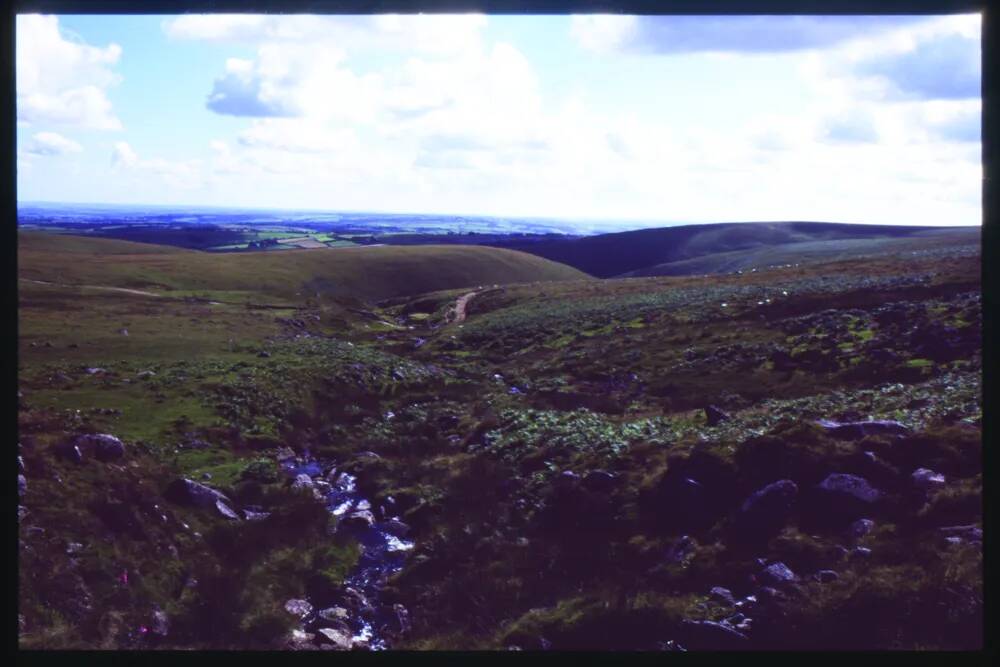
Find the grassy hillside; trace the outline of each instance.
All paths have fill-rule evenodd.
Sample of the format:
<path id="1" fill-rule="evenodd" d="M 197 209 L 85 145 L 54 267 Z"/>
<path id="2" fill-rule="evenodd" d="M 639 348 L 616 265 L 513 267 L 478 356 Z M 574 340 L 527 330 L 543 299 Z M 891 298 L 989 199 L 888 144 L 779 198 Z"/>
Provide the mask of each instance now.
<path id="1" fill-rule="evenodd" d="M 528 282 L 585 278 L 581 271 L 518 251 L 476 246 L 369 247 L 282 251 L 254 254 L 217 255 L 121 241 L 21 232 L 18 250 L 19 276 L 25 279 L 73 285 L 96 285 L 181 292 L 241 293 L 253 298 L 291 299 L 318 294 L 339 297 L 352 297 L 367 301 L 453 288 L 474 287 L 483 284 Z"/>
<path id="2" fill-rule="evenodd" d="M 646 267 L 625 274 L 621 277 L 673 276 L 724 273 L 799 263 L 837 261 L 893 253 L 903 255 L 923 252 L 948 245 L 965 244 L 976 247 L 980 242 L 981 232 L 979 228 L 962 228 L 955 230 L 944 229 L 900 238 L 889 237 L 811 241 L 759 247 L 727 252 L 713 253 L 693 258 Z"/>
<path id="3" fill-rule="evenodd" d="M 927 233 L 932 228 L 911 226 L 894 226 L 807 222 L 761 222 L 757 223 L 726 223 L 691 225 L 605 234 L 569 240 L 558 240 L 513 246 L 518 249 L 575 267 L 589 274 L 603 278 L 617 276 L 652 266 L 719 253 L 796 243 L 845 239 L 889 238 L 908 237 Z"/>

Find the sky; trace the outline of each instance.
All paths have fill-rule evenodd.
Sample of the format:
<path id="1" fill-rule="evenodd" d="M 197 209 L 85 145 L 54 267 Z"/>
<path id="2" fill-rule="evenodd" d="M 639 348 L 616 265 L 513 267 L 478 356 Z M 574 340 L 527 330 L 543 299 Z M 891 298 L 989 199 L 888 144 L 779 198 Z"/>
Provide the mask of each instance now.
<path id="1" fill-rule="evenodd" d="M 807 220 L 891 224 L 979 225 L 982 217 L 980 16 L 490 16 L 469 14 L 344 16 L 276 15 L 92 16 L 18 15 L 16 36 L 17 172 L 18 202 L 84 202 L 541 217 L 657 223 L 769 220 Z"/>

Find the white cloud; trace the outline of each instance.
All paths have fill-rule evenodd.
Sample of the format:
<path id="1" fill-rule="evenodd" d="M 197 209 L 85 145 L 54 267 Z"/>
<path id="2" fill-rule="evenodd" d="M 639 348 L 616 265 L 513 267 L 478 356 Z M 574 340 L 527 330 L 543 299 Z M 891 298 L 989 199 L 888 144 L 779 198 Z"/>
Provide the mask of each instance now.
<path id="1" fill-rule="evenodd" d="M 38 15 L 17 15 L 16 81 L 17 113 L 18 120 L 30 124 L 46 123 L 106 130 L 121 129 L 121 121 L 114 115 L 106 90 L 120 81 L 120 77 L 112 69 L 121 56 L 121 48 L 113 43 L 103 48 L 94 47 L 61 32 L 58 17 Z"/>
<path id="2" fill-rule="evenodd" d="M 200 160 L 174 161 L 160 158 L 142 159 L 130 145 L 124 141 L 114 143 L 111 159 L 112 168 L 119 173 L 137 175 L 154 175 L 162 178 L 165 184 L 175 188 L 186 189 L 192 189 L 204 186 Z"/>
<path id="3" fill-rule="evenodd" d="M 69 153 L 80 152 L 83 150 L 80 144 L 57 133 L 51 132 L 40 132 L 34 134 L 24 150 L 27 154 L 42 156 L 52 156 L 61 155 Z"/>
<path id="4" fill-rule="evenodd" d="M 169 38 L 179 40 L 197 40 L 227 42 L 286 43 L 324 42 L 337 45 L 348 51 L 389 49 L 443 55 L 454 55 L 478 48 L 481 41 L 481 32 L 487 23 L 487 18 L 479 14 L 448 15 L 444 14 L 412 15 L 334 16 L 299 15 L 220 15 L 186 15 L 164 21 L 163 29 Z"/>

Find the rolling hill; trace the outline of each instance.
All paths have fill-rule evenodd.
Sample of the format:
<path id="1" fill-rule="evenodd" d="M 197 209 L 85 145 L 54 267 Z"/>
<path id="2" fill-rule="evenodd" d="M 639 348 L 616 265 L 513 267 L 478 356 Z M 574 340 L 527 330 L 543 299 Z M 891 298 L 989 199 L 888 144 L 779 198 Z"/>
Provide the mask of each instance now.
<path id="1" fill-rule="evenodd" d="M 703 224 L 639 230 L 571 239 L 507 246 L 569 265 L 594 276 L 604 278 L 626 275 L 657 275 L 653 273 L 635 273 L 651 267 L 722 253 L 795 244 L 854 239 L 883 239 L 920 237 L 946 228 L 811 222 L 739 222 Z"/>
<path id="2" fill-rule="evenodd" d="M 174 291 L 218 291 L 287 299 L 316 293 L 371 301 L 438 290 L 493 284 L 502 284 L 587 278 L 579 270 L 529 254 L 513 250 L 480 246 L 436 246 L 328 248 L 222 255 L 147 244 L 20 231 L 18 250 L 19 278 L 71 285 L 97 285 L 137 289 L 154 289 Z"/>

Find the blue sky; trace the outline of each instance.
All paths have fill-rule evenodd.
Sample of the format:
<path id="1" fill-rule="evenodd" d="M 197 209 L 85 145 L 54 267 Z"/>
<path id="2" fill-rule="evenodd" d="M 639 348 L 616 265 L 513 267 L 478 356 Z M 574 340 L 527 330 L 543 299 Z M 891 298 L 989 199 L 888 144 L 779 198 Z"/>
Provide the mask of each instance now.
<path id="1" fill-rule="evenodd" d="M 887 17 L 351 16 L 22 16 L 17 23 L 18 201 L 95 202 L 471 214 L 644 221 L 809 220 L 912 224 L 980 224 L 981 212 L 979 16 Z"/>

